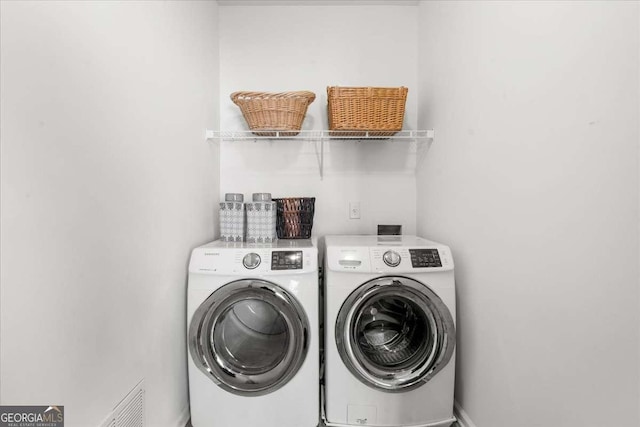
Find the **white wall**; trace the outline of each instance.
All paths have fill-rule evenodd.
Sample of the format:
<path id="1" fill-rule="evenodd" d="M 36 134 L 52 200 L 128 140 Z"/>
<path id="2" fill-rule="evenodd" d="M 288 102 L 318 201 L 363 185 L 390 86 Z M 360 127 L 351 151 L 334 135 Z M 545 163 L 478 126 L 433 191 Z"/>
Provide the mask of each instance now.
<path id="1" fill-rule="evenodd" d="M 327 129 L 326 87 L 334 85 L 351 86 L 405 86 L 409 88 L 404 129 L 416 129 L 417 85 L 417 6 L 400 5 L 354 6 L 276 6 L 220 6 L 220 58 L 221 68 L 220 105 L 222 130 L 241 130 L 248 129 L 239 109 L 228 97 L 232 92 L 243 90 L 269 91 L 310 90 L 318 96 L 307 112 L 303 128 L 307 130 Z M 318 235 L 333 233 L 375 233 L 377 224 L 402 224 L 406 233 L 415 233 L 415 178 L 416 146 L 406 142 L 384 142 L 329 141 L 324 145 L 324 178 L 320 180 L 319 165 L 320 143 L 299 141 L 241 142 L 221 142 L 221 197 L 227 192 L 241 192 L 249 199 L 254 192 L 270 192 L 275 197 L 317 197 L 313 234 Z M 350 220 L 348 216 L 349 201 L 359 201 L 361 205 L 361 220 Z"/>
<path id="2" fill-rule="evenodd" d="M 216 2 L 1 2 L 1 313 L 0 404 L 65 404 L 66 426 L 96 426 L 140 379 L 145 378 L 148 426 L 179 426 L 188 415 L 185 330 L 186 268 L 191 248 L 214 238 L 219 184 L 219 148 L 204 141 L 204 128 L 217 128 L 218 94 L 217 7 Z"/>
<path id="3" fill-rule="evenodd" d="M 437 136 L 417 177 L 418 233 L 451 244 L 456 261 L 459 325 L 457 400 L 478 427 L 590 426 L 638 426 L 638 324 L 638 198 L 638 76 L 638 3 L 632 2 L 423 2 L 420 7 L 420 127 L 433 126 Z"/>

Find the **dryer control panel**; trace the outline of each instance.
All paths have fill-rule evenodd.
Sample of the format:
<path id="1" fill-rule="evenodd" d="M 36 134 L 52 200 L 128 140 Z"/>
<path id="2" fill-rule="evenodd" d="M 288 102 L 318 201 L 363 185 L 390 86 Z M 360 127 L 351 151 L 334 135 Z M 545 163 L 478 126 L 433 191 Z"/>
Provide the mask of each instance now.
<path id="1" fill-rule="evenodd" d="M 241 244 L 236 245 L 214 242 L 214 243 L 194 249 L 190 260 L 189 271 L 193 273 L 198 273 L 222 275 L 235 275 L 239 274 L 253 276 L 299 274 L 317 272 L 318 260 L 318 252 L 316 247 L 310 244 L 303 246 L 301 242 L 297 246 L 280 247 L 276 246 Z"/>

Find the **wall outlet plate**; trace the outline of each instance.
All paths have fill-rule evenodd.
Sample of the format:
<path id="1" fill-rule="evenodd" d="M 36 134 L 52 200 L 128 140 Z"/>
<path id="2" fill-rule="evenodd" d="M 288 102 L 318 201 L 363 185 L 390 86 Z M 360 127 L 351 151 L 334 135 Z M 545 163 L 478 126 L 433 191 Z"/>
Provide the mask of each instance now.
<path id="1" fill-rule="evenodd" d="M 349 218 L 352 219 L 360 219 L 361 217 L 360 202 L 350 202 L 349 205 Z"/>

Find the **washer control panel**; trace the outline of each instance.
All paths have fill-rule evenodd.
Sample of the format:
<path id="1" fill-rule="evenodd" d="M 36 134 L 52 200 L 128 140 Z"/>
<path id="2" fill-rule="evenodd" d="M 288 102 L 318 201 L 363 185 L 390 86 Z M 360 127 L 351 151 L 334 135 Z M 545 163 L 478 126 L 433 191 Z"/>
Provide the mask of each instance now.
<path id="1" fill-rule="evenodd" d="M 427 272 L 432 273 L 454 270 L 454 263 L 450 248 L 442 244 L 415 236 L 370 236 L 365 235 L 361 236 L 325 236 L 326 254 L 325 259 L 327 271 L 334 271 L 358 273 L 403 274 L 423 273 Z"/>
<path id="2" fill-rule="evenodd" d="M 271 257 L 271 270 L 299 270 L 303 268 L 303 251 L 273 251 Z"/>
<path id="3" fill-rule="evenodd" d="M 400 273 L 404 272 L 409 273 L 419 271 L 438 271 L 449 270 L 453 268 L 453 263 L 449 248 L 444 246 L 422 247 L 378 247 L 370 249 L 370 259 L 371 271 L 376 272 L 389 272 Z"/>
<path id="4" fill-rule="evenodd" d="M 409 249 L 411 259 L 411 263 L 413 268 L 425 268 L 442 267 L 442 263 L 439 254 L 438 250 L 434 248 L 430 248 L 428 249 Z"/>

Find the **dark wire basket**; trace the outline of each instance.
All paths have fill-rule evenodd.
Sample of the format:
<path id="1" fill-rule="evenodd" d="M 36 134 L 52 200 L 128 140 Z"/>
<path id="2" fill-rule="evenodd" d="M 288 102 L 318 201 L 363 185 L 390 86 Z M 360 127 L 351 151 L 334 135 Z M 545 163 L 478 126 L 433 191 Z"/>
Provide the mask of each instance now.
<path id="1" fill-rule="evenodd" d="M 310 238 L 313 225 L 315 198 L 305 198 L 278 198 L 274 199 L 277 206 L 276 232 L 279 239 L 306 239 Z"/>

